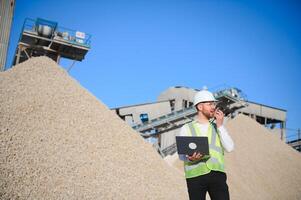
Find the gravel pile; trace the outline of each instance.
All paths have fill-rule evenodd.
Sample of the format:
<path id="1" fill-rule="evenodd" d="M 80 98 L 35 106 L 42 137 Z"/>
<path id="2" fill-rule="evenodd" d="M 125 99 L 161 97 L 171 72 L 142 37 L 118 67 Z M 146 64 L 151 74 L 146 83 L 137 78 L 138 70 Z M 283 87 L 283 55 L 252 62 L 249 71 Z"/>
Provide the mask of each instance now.
<path id="1" fill-rule="evenodd" d="M 258 199 L 267 200 L 281 200 L 285 199 L 290 200 L 301 200 L 301 175 L 300 171 L 301 167 L 301 154 L 282 141 L 274 134 L 251 118 L 243 115 L 240 115 L 227 123 L 228 129 L 235 143 L 235 149 L 232 153 L 226 154 L 226 165 L 231 196 L 233 200 L 241 200 L 239 199 L 250 200 Z"/>
<path id="2" fill-rule="evenodd" d="M 188 199 L 184 177 L 164 162 L 153 148 L 148 144 L 134 131 L 103 104 L 81 86 L 53 61 L 45 57 L 37 57 L 22 63 L 7 71 L 0 73 L 0 199 Z"/>

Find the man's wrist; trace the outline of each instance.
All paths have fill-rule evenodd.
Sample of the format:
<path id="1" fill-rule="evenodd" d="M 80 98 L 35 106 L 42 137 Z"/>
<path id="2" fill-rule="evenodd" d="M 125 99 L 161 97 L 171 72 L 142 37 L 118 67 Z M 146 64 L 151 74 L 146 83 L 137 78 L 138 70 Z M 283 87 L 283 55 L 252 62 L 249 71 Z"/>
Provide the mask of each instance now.
<path id="1" fill-rule="evenodd" d="M 219 127 L 223 126 L 223 122 L 216 122 L 216 124 L 217 128 L 221 128 Z"/>

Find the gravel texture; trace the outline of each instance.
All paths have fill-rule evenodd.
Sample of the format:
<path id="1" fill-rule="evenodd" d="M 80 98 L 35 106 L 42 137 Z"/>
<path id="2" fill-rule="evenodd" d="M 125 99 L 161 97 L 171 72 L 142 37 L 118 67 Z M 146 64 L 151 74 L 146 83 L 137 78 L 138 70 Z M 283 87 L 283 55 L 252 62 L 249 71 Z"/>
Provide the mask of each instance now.
<path id="1" fill-rule="evenodd" d="M 188 199 L 185 181 L 183 176 L 165 163 L 153 148 L 114 113 L 82 87 L 54 62 L 46 57 L 37 57 L 20 64 L 7 71 L 0 73 L 0 199 L 7 199 L 156 199 Z"/>
<path id="2" fill-rule="evenodd" d="M 235 142 L 235 149 L 232 153 L 226 154 L 226 164 L 231 197 L 235 200 L 243 199 L 248 200 L 260 199 L 265 200 L 301 200 L 301 175 L 300 171 L 301 167 L 301 154 L 279 139 L 277 135 L 274 134 L 251 118 L 243 115 L 240 115 L 229 122 L 227 126 L 229 132 Z"/>

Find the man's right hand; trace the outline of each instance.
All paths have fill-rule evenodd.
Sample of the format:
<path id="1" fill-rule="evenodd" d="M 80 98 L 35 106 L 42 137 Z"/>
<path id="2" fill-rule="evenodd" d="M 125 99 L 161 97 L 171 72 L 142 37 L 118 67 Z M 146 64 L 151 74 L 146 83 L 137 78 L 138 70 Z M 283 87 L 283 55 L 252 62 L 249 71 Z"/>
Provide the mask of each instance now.
<path id="1" fill-rule="evenodd" d="M 202 159 L 203 157 L 204 156 L 200 153 L 194 152 L 192 156 L 187 156 L 187 157 L 189 160 L 195 162 L 193 161 L 198 161 Z"/>

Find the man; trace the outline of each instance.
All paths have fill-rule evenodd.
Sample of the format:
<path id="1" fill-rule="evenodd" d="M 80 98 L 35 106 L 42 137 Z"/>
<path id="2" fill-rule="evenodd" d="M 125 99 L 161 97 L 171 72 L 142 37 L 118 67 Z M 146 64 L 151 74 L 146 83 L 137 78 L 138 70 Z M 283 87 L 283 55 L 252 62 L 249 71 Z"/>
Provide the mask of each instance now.
<path id="1" fill-rule="evenodd" d="M 179 155 L 179 158 L 184 161 L 184 167 L 189 196 L 190 200 L 205 200 L 207 191 L 209 193 L 211 200 L 230 200 L 229 194 L 224 166 L 224 150 L 231 152 L 234 148 L 234 143 L 223 125 L 224 119 L 224 113 L 216 108 L 216 102 L 217 102 L 212 93 L 206 90 L 197 92 L 194 98 L 194 105 L 198 112 L 195 120 L 183 126 L 180 132 L 180 136 L 208 136 L 209 150 L 210 157 L 202 155 L 198 152 L 196 152 L 192 155 Z"/>

